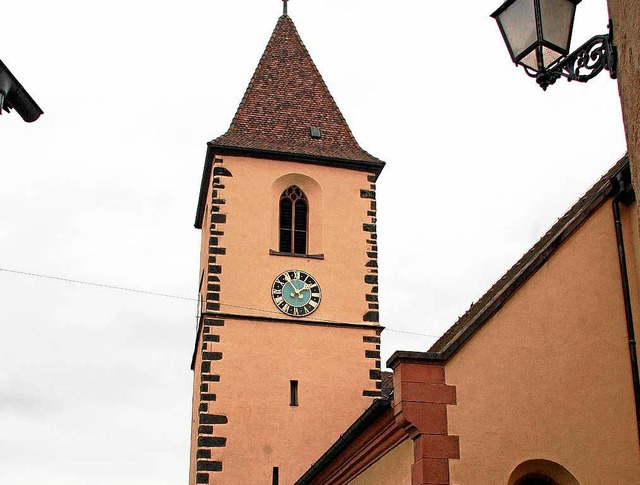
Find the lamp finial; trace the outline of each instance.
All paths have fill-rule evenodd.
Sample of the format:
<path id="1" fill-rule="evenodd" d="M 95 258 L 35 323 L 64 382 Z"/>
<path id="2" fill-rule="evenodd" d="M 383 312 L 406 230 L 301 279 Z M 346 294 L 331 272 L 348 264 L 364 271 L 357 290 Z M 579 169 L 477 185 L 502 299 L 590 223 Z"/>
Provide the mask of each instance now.
<path id="1" fill-rule="evenodd" d="M 288 0 L 282 0 L 283 2 L 283 16 L 287 16 L 288 15 L 287 8 Z"/>

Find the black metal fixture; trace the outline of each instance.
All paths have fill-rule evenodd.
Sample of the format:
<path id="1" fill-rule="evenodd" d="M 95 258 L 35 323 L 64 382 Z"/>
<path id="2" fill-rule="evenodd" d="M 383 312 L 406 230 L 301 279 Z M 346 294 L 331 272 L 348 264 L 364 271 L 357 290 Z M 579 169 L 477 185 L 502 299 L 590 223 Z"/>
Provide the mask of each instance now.
<path id="1" fill-rule="evenodd" d="M 620 211 L 620 201 L 629 206 L 635 199 L 635 195 L 631 187 L 631 175 L 627 165 L 624 170 L 616 174 L 614 179 L 612 179 L 612 185 L 615 191 L 612 204 L 621 280 L 621 284 L 624 304 L 629 351 L 630 365 L 631 368 L 638 435 L 640 439 L 640 376 L 638 372 L 638 363 L 636 345 L 636 338 L 635 334 L 628 273 L 627 267 L 622 225 Z"/>
<path id="2" fill-rule="evenodd" d="M 43 112 L 37 104 L 4 64 L 1 60 L 0 63 L 0 115 L 4 109 L 8 113 L 12 108 L 27 122 L 34 122 Z"/>
<path id="3" fill-rule="evenodd" d="M 543 90 L 563 76 L 569 81 L 587 82 L 603 70 L 609 71 L 611 78 L 616 78 L 616 48 L 612 45 L 613 30 L 609 21 L 609 33 L 593 37 L 571 54 L 569 50 L 576 7 L 581 0 L 508 0 L 491 15 L 497 22 L 513 61 L 517 65 L 521 65 L 529 76 L 534 77 Z"/>

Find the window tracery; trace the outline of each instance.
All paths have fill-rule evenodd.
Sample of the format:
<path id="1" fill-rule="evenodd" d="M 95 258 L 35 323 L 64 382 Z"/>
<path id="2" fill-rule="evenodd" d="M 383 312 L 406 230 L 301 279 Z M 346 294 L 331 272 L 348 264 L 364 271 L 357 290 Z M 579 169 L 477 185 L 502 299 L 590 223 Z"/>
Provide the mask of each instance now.
<path id="1" fill-rule="evenodd" d="M 308 226 L 308 201 L 303 191 L 297 185 L 292 185 L 285 190 L 280 197 L 279 210 L 279 250 L 282 253 L 297 254 L 307 254 Z"/>

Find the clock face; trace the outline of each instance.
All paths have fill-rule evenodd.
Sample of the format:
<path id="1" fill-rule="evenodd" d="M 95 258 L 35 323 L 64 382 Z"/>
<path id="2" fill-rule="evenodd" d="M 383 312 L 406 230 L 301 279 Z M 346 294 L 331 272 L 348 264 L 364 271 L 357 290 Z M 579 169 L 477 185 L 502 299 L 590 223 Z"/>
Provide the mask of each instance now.
<path id="1" fill-rule="evenodd" d="M 315 311 L 319 305 L 321 300 L 321 291 L 317 282 L 309 273 L 298 270 L 288 270 L 277 276 L 272 285 L 272 299 L 279 310 L 288 315 L 296 317 L 303 317 L 308 315 Z"/>

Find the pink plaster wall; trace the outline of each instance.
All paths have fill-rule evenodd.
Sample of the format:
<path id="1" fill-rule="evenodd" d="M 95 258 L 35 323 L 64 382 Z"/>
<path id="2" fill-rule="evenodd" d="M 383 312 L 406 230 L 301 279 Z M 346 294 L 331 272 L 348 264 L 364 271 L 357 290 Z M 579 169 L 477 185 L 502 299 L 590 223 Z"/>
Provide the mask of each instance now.
<path id="1" fill-rule="evenodd" d="M 446 365 L 447 383 L 457 387 L 458 404 L 449 408 L 449 433 L 460 437 L 460 460 L 450 460 L 451 483 L 469 485 L 506 484 L 512 471 L 522 462 L 533 459 L 546 459 L 562 465 L 573 474 L 581 485 L 636 485 L 640 474 L 640 451 L 638 444 L 625 321 L 611 206 L 607 201 L 511 299 Z M 632 250 L 631 230 L 634 208 L 623 208 L 627 231 L 628 250 Z M 635 278 L 632 282 L 634 311 L 638 315 L 638 289 Z"/>

